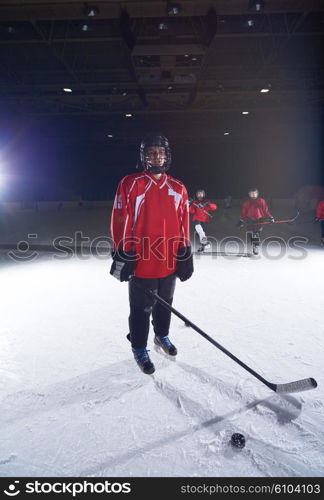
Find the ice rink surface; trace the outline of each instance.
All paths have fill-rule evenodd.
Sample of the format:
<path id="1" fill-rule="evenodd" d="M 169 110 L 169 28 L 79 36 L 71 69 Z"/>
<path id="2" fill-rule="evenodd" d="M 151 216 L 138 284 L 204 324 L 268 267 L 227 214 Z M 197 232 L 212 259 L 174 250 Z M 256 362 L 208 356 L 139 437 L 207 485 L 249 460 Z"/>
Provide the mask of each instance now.
<path id="1" fill-rule="evenodd" d="M 138 370 L 126 338 L 128 310 L 127 284 L 115 281 L 109 274 L 110 259 L 75 256 L 62 261 L 45 254 L 32 262 L 1 266 L 0 387 L 0 476 L 219 476 L 324 476 L 324 432 L 323 399 L 324 394 L 323 249 L 310 247 L 302 259 L 300 253 L 288 252 L 280 258 L 236 258 L 195 256 L 195 273 L 189 281 L 177 283 L 174 306 L 222 345 L 271 382 L 282 383 L 313 376 L 318 382 L 317 390 L 280 396 L 274 393 L 174 316 L 169 336 L 179 350 L 176 361 L 154 350 L 152 330 L 149 339 L 150 354 L 157 371 L 149 377 Z M 246 447 L 242 450 L 233 449 L 228 442 L 233 432 L 242 432 L 246 438 Z"/>

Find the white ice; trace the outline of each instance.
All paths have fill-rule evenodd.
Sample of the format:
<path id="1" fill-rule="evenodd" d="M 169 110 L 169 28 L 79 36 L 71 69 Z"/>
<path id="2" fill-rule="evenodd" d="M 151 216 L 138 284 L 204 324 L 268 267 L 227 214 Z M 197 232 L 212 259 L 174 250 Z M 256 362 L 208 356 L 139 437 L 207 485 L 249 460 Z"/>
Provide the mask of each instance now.
<path id="1" fill-rule="evenodd" d="M 46 256 L 29 263 L 10 264 L 1 268 L 0 383 L 0 476 L 218 476 L 324 476 L 324 439 L 323 398 L 324 392 L 323 249 L 309 248 L 305 259 L 292 259 L 290 254 L 280 259 L 254 258 L 195 257 L 195 275 L 185 283 L 177 283 L 174 306 L 196 324 L 268 380 L 278 384 L 312 376 L 318 381 L 318 389 L 279 397 L 193 330 L 174 317 L 170 334 L 179 351 L 176 360 L 154 351 L 152 330 L 149 339 L 150 354 L 157 371 L 149 377 L 138 370 L 126 339 L 128 308 L 127 285 L 118 282 L 109 275 L 110 260 L 91 257 L 82 260 L 78 256 L 62 261 Z M 228 442 L 233 432 L 242 432 L 246 438 L 246 447 L 242 450 L 233 449 Z"/>

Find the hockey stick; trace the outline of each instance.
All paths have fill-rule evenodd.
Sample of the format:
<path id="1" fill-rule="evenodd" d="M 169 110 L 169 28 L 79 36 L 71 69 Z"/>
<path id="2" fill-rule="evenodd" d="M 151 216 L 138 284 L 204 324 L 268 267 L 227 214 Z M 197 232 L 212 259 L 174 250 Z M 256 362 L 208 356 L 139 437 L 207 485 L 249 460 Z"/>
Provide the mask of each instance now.
<path id="1" fill-rule="evenodd" d="M 246 222 L 246 224 L 255 225 L 259 226 L 260 225 L 281 224 L 279 223 L 292 223 L 298 218 L 299 214 L 299 212 L 297 212 L 296 216 L 292 218 L 288 219 L 284 219 L 274 220 L 273 222 L 269 221 L 258 222 L 258 220 L 254 220 L 253 222 Z"/>
<path id="2" fill-rule="evenodd" d="M 204 213 L 210 217 L 210 218 L 214 218 L 213 217 L 210 213 L 209 215 L 209 212 L 200 207 L 195 203 L 193 201 L 192 205 L 196 206 L 198 208 L 204 212 L 202 213 Z"/>
<path id="3" fill-rule="evenodd" d="M 268 381 L 239 359 L 206 333 L 188 319 L 169 304 L 156 293 L 155 293 L 150 290 L 144 290 L 145 293 L 153 298 L 166 308 L 172 312 L 184 322 L 185 322 L 186 326 L 190 326 L 197 332 L 228 356 L 260 381 L 272 390 L 278 393 L 286 393 L 299 392 L 316 388 L 317 387 L 317 383 L 314 378 L 308 378 L 295 381 L 289 383 L 279 384 L 272 383 Z"/>
<path id="4" fill-rule="evenodd" d="M 231 252 L 213 251 L 199 252 L 197 251 L 192 253 L 194 253 L 194 255 L 204 255 L 215 256 L 234 257 L 251 257 L 251 254 L 249 253 L 237 252 L 239 253 Z"/>

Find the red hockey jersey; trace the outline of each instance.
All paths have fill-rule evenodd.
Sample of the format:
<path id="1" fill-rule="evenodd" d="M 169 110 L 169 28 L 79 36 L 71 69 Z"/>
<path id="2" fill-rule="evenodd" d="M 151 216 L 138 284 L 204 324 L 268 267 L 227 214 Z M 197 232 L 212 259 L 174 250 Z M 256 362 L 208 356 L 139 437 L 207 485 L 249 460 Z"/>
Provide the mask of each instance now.
<path id="1" fill-rule="evenodd" d="M 241 219 L 252 219 L 271 218 L 272 216 L 270 212 L 267 204 L 264 199 L 259 197 L 260 198 L 247 200 L 242 204 L 241 213 Z"/>
<path id="2" fill-rule="evenodd" d="M 187 191 L 183 183 L 164 173 L 158 181 L 153 175 L 145 172 L 129 175 L 123 178 L 118 187 L 114 203 L 111 222 L 111 232 L 115 248 L 121 248 L 126 252 L 135 251 L 139 259 L 136 265 L 135 276 L 141 278 L 159 278 L 167 276 L 175 272 L 177 251 L 180 246 L 190 246 L 188 196 Z"/>
<path id="3" fill-rule="evenodd" d="M 205 213 L 211 210 L 215 210 L 217 209 L 217 205 L 209 200 L 202 200 L 195 199 L 197 200 L 194 200 L 190 207 L 189 211 L 193 214 L 193 221 L 208 222 L 210 221 L 210 217 L 208 213 Z M 202 208 L 198 206 L 200 203 L 204 203 L 208 202 L 208 204 Z"/>
<path id="4" fill-rule="evenodd" d="M 324 220 L 324 200 L 320 201 L 317 207 L 316 216 L 317 218 L 322 219 Z"/>

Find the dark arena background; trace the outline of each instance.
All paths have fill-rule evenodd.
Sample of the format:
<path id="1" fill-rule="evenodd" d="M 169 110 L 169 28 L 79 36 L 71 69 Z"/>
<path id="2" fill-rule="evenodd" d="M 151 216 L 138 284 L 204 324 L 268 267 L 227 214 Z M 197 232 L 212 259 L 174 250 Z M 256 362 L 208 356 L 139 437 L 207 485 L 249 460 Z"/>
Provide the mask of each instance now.
<path id="1" fill-rule="evenodd" d="M 172 477 L 319 478 L 324 476 L 323 401 L 323 312 L 324 204 L 324 142 L 324 1 L 318 0 L 65 0 L 0 0 L 0 404 L 0 477 L 8 478 L 31 477 Z M 173 158 L 168 174 L 186 185 L 192 206 L 198 188 L 204 190 L 208 202 L 204 239 L 191 214 L 190 231 L 194 268 L 193 278 L 183 283 L 177 280 L 174 306 L 185 318 L 172 316 L 170 336 L 178 348 L 177 361 L 153 349 L 152 326 L 149 341 L 156 370 L 152 376 L 139 371 L 128 341 L 128 286 L 109 275 L 112 244 L 110 222 L 117 185 L 125 175 L 141 173 L 140 142 L 151 131 L 168 137 Z M 261 229 L 251 228 L 242 215 L 242 204 L 254 187 L 270 209 Z M 197 335 L 200 328 L 255 371 L 251 372 Z M 17 487 L 12 480 L 10 490 L 13 495 Z M 231 443 L 245 443 L 238 450 Z M 293 386 L 297 394 L 287 394 Z"/>
<path id="2" fill-rule="evenodd" d="M 151 1 L 100 1 L 88 4 L 78 1 L 11 1 L 0 3 L 0 139 L 2 175 L 10 176 L 0 197 L 7 200 L 31 200 L 112 199 L 120 177 L 135 170 L 139 143 L 144 134 L 151 131 L 160 131 L 168 136 L 173 150 L 173 174 L 186 182 L 189 190 L 207 184 L 209 196 L 220 197 L 230 193 L 235 197 L 244 197 L 248 188 L 255 184 L 266 196 L 291 197 L 304 185 L 323 185 L 323 67 L 321 45 L 323 39 L 324 7 L 321 1 L 275 0 L 256 4 L 248 0 L 186 0 L 179 2 Z"/>

